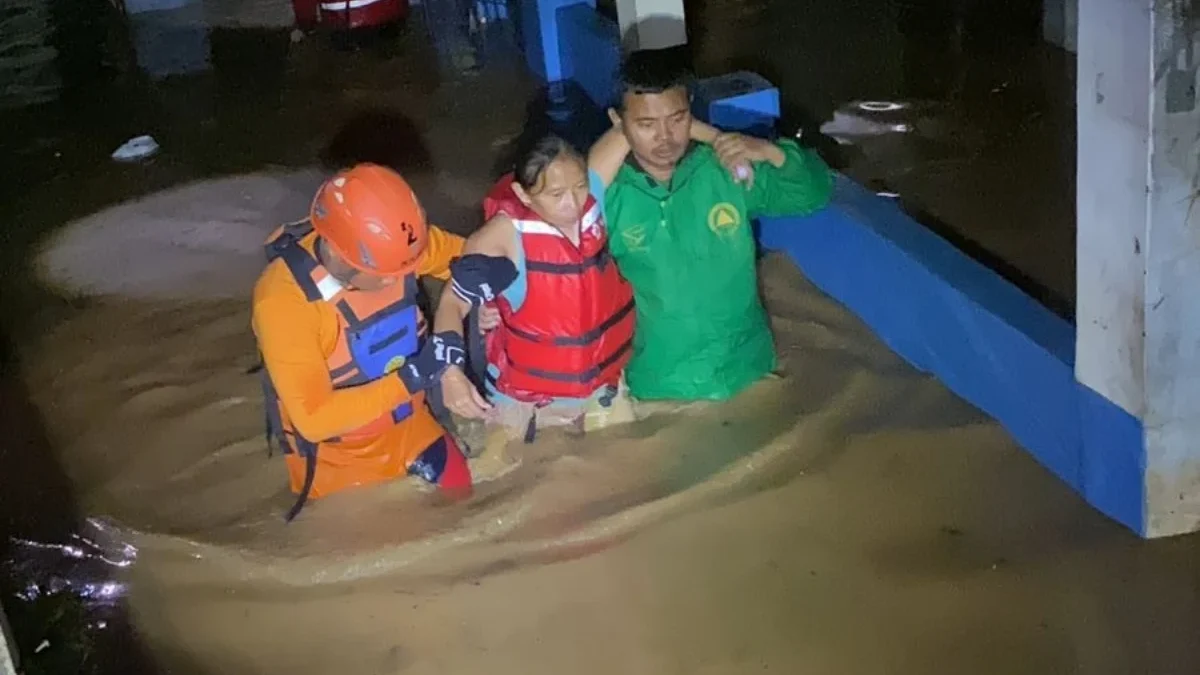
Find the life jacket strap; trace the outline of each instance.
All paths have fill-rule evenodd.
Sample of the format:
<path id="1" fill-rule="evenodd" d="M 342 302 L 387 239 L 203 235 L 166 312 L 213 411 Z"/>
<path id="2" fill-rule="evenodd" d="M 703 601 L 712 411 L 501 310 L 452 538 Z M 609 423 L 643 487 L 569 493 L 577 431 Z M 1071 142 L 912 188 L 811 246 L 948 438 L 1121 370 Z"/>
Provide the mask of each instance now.
<path id="1" fill-rule="evenodd" d="M 537 272 L 546 274 L 570 276 L 582 275 L 590 268 L 595 267 L 603 271 L 607 265 L 610 255 L 606 249 L 602 249 L 596 253 L 580 262 L 574 263 L 559 263 L 527 258 L 525 265 L 528 272 Z"/>
<path id="2" fill-rule="evenodd" d="M 542 379 L 558 382 L 579 383 L 585 383 L 597 379 L 614 364 L 618 362 L 628 352 L 632 349 L 632 338 L 623 343 L 614 351 L 599 363 L 592 367 L 580 372 L 571 373 L 546 370 L 515 362 L 512 358 L 511 354 L 507 354 L 509 366 L 528 375 Z"/>

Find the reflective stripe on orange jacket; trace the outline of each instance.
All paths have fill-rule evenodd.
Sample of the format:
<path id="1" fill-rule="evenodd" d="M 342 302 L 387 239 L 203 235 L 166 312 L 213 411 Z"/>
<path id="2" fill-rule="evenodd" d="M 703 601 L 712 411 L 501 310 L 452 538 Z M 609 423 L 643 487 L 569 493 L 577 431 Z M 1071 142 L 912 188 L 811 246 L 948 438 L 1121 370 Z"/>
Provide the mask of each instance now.
<path id="1" fill-rule="evenodd" d="M 351 362 L 346 332 L 354 318 L 368 323 L 374 313 L 395 311 L 415 301 L 416 279 L 372 293 L 346 290 L 317 263 L 303 285 L 282 257 L 267 265 L 254 290 L 253 327 L 280 413 L 282 432 L 318 444 L 316 470 L 310 495 L 315 498 L 353 486 L 379 482 L 405 475 L 409 463 L 443 433 L 420 396 L 412 397 L 398 377 L 388 374 L 369 377 Z M 464 239 L 431 227 L 429 245 L 417 273 L 447 280 L 450 261 L 461 254 Z M 286 457 L 293 492 L 301 492 L 305 475 L 305 459 L 294 452 Z M 316 235 L 307 231 L 295 244 L 314 261 Z M 416 348 L 417 341 L 408 338 L 407 348 L 388 347 L 398 355 Z M 305 289 L 316 289 L 320 297 L 310 298 Z M 279 228 L 269 242 L 288 231 Z M 424 317 L 419 317 L 418 333 L 424 329 Z M 385 367 L 392 370 L 400 364 L 390 361 Z M 383 370 L 375 363 L 370 370 Z"/>

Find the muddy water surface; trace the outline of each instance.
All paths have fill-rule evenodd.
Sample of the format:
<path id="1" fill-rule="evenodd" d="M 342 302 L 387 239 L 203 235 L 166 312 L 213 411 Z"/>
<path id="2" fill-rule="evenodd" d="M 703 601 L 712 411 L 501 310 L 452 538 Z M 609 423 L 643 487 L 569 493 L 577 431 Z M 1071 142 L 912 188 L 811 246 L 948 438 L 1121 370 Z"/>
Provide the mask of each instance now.
<path id="1" fill-rule="evenodd" d="M 107 517 L 140 552 L 128 578 L 135 625 L 157 658 L 177 672 L 414 673 L 722 673 L 763 671 L 841 673 L 1187 673 L 1200 662 L 1194 641 L 1196 548 L 1182 541 L 1143 544 L 1097 515 L 1019 450 L 1003 431 L 930 378 L 910 369 L 780 257 L 764 262 L 765 289 L 783 353 L 785 378 L 763 381 L 731 403 L 660 411 L 638 424 L 575 440 L 547 433 L 534 445 L 513 447 L 518 468 L 484 483 L 471 502 L 453 506 L 409 481 L 323 500 L 288 527 L 279 517 L 289 503 L 282 464 L 265 456 L 252 342 L 243 303 L 100 302 L 58 329 L 38 349 L 29 371 L 39 403 L 59 421 L 51 431 L 86 512 Z M 475 467 L 485 480 L 497 467 Z"/>

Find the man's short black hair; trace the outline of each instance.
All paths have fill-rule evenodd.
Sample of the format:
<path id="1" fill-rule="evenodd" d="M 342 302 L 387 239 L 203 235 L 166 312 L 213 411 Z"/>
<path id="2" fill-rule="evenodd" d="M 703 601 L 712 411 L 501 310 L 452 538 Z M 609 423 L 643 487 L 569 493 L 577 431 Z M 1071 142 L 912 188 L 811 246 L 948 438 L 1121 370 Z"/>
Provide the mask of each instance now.
<path id="1" fill-rule="evenodd" d="M 676 87 L 682 87 L 690 92 L 693 80 L 693 76 L 687 62 L 686 54 L 677 48 L 673 48 L 639 50 L 629 53 L 622 62 L 615 106 L 617 110 L 623 110 L 625 95 L 658 94 Z"/>

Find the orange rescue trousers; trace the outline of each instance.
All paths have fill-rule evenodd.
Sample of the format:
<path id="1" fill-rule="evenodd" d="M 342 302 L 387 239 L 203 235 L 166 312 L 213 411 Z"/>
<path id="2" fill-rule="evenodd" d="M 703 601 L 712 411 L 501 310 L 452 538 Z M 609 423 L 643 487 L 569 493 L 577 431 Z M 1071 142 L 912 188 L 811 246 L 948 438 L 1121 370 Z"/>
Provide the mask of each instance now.
<path id="1" fill-rule="evenodd" d="M 316 458 L 316 466 L 310 498 L 318 498 L 347 489 L 375 484 L 407 475 L 416 476 L 446 491 L 448 495 L 456 498 L 470 496 L 472 479 L 464 454 L 450 434 L 440 433 L 413 456 L 412 445 L 385 445 L 380 441 L 402 435 L 411 439 L 412 423 L 419 423 L 426 415 L 416 415 L 393 429 L 409 433 L 391 434 L 360 444 L 344 441 L 320 445 Z M 299 494 L 303 491 L 306 473 L 306 459 L 298 453 L 289 453 L 285 455 L 292 492 Z"/>

